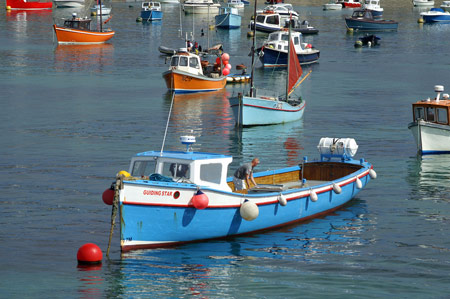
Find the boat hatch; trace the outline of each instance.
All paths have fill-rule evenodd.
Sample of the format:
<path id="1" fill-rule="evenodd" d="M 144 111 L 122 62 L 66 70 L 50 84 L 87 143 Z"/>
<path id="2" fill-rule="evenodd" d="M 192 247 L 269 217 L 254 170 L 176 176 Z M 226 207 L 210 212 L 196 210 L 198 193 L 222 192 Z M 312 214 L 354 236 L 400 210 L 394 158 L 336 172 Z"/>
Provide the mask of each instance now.
<path id="1" fill-rule="evenodd" d="M 92 20 L 87 19 L 85 20 L 75 19 L 73 20 L 66 20 L 64 23 L 64 27 L 69 28 L 86 30 L 90 30 L 90 21 Z"/>
<path id="2" fill-rule="evenodd" d="M 231 191 L 226 181 L 228 166 L 232 162 L 232 157 L 220 155 L 216 155 L 188 152 L 164 152 L 162 156 L 157 152 L 146 152 L 137 155 L 131 160 L 129 172 L 134 177 L 147 178 L 151 181 L 169 181 L 189 183 L 195 184 L 199 186 L 212 188 L 227 191 Z"/>

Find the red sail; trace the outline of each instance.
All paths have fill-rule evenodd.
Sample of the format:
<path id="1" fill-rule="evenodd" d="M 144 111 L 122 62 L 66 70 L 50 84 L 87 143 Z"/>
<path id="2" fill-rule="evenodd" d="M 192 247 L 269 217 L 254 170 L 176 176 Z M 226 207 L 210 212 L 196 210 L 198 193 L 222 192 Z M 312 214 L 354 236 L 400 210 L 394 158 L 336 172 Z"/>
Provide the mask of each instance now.
<path id="1" fill-rule="evenodd" d="M 288 92 L 291 93 L 294 88 L 296 87 L 296 83 L 297 83 L 302 74 L 302 69 L 297 56 L 292 40 L 291 40 L 289 44 L 290 49 L 289 50 L 290 55 L 289 68 L 288 70 L 289 74 Z"/>

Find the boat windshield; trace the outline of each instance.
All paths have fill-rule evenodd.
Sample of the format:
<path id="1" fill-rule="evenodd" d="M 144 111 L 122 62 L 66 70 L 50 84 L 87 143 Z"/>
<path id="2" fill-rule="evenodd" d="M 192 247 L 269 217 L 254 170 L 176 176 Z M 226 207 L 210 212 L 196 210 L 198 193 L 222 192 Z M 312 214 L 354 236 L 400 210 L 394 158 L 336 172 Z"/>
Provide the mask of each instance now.
<path id="1" fill-rule="evenodd" d="M 163 164 L 162 171 L 162 175 L 171 177 L 176 178 L 189 178 L 190 176 L 190 169 L 188 164 L 181 163 L 165 162 Z"/>
<path id="2" fill-rule="evenodd" d="M 155 172 L 156 166 L 156 161 L 152 160 L 138 160 L 133 163 L 131 174 L 134 177 L 140 177 L 147 176 Z"/>
<path id="3" fill-rule="evenodd" d="M 90 30 L 90 20 L 66 20 L 64 23 L 64 27 L 69 28 L 86 30 Z"/>

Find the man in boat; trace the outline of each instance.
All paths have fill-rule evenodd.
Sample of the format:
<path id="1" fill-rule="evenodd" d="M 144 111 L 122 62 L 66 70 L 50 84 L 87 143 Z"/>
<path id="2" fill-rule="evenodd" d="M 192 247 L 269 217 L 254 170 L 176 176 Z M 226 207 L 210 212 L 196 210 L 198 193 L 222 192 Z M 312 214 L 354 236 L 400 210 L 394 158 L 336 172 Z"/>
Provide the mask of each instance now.
<path id="1" fill-rule="evenodd" d="M 255 167 L 259 164 L 259 160 L 258 158 L 254 158 L 250 163 L 246 163 L 241 166 L 236 170 L 234 174 L 233 181 L 235 188 L 236 191 L 245 189 L 250 188 L 250 181 L 255 185 L 253 186 L 257 186 L 256 182 L 254 181 L 253 172 L 254 167 Z"/>

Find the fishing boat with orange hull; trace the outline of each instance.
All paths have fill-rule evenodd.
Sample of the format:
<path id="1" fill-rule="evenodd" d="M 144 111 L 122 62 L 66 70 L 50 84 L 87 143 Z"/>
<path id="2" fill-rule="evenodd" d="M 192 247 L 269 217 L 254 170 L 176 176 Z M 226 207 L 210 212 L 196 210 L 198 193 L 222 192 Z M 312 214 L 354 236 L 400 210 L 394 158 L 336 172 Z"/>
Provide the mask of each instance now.
<path id="1" fill-rule="evenodd" d="M 163 77 L 166 83 L 167 88 L 175 92 L 176 94 L 185 93 L 210 92 L 219 90 L 225 87 L 226 83 L 227 77 L 223 75 L 218 67 L 209 63 L 208 61 L 202 61 L 198 55 L 189 52 L 184 48 L 179 50 L 176 54 L 171 57 L 169 70 L 163 73 Z"/>
<path id="2" fill-rule="evenodd" d="M 109 21 L 110 17 L 104 22 L 100 21 L 100 29 L 99 31 L 91 29 L 91 19 L 87 18 L 77 18 L 75 13 L 72 19 L 65 20 L 64 26 L 53 25 L 54 30 L 59 44 L 99 44 L 104 43 L 110 39 L 114 36 L 115 32 L 109 29 L 107 30 L 103 30 L 102 27 L 103 24 Z"/>
<path id="3" fill-rule="evenodd" d="M 53 5 L 52 1 L 46 2 L 37 1 L 17 0 L 6 0 L 6 7 L 7 9 L 16 10 L 51 10 Z"/>

